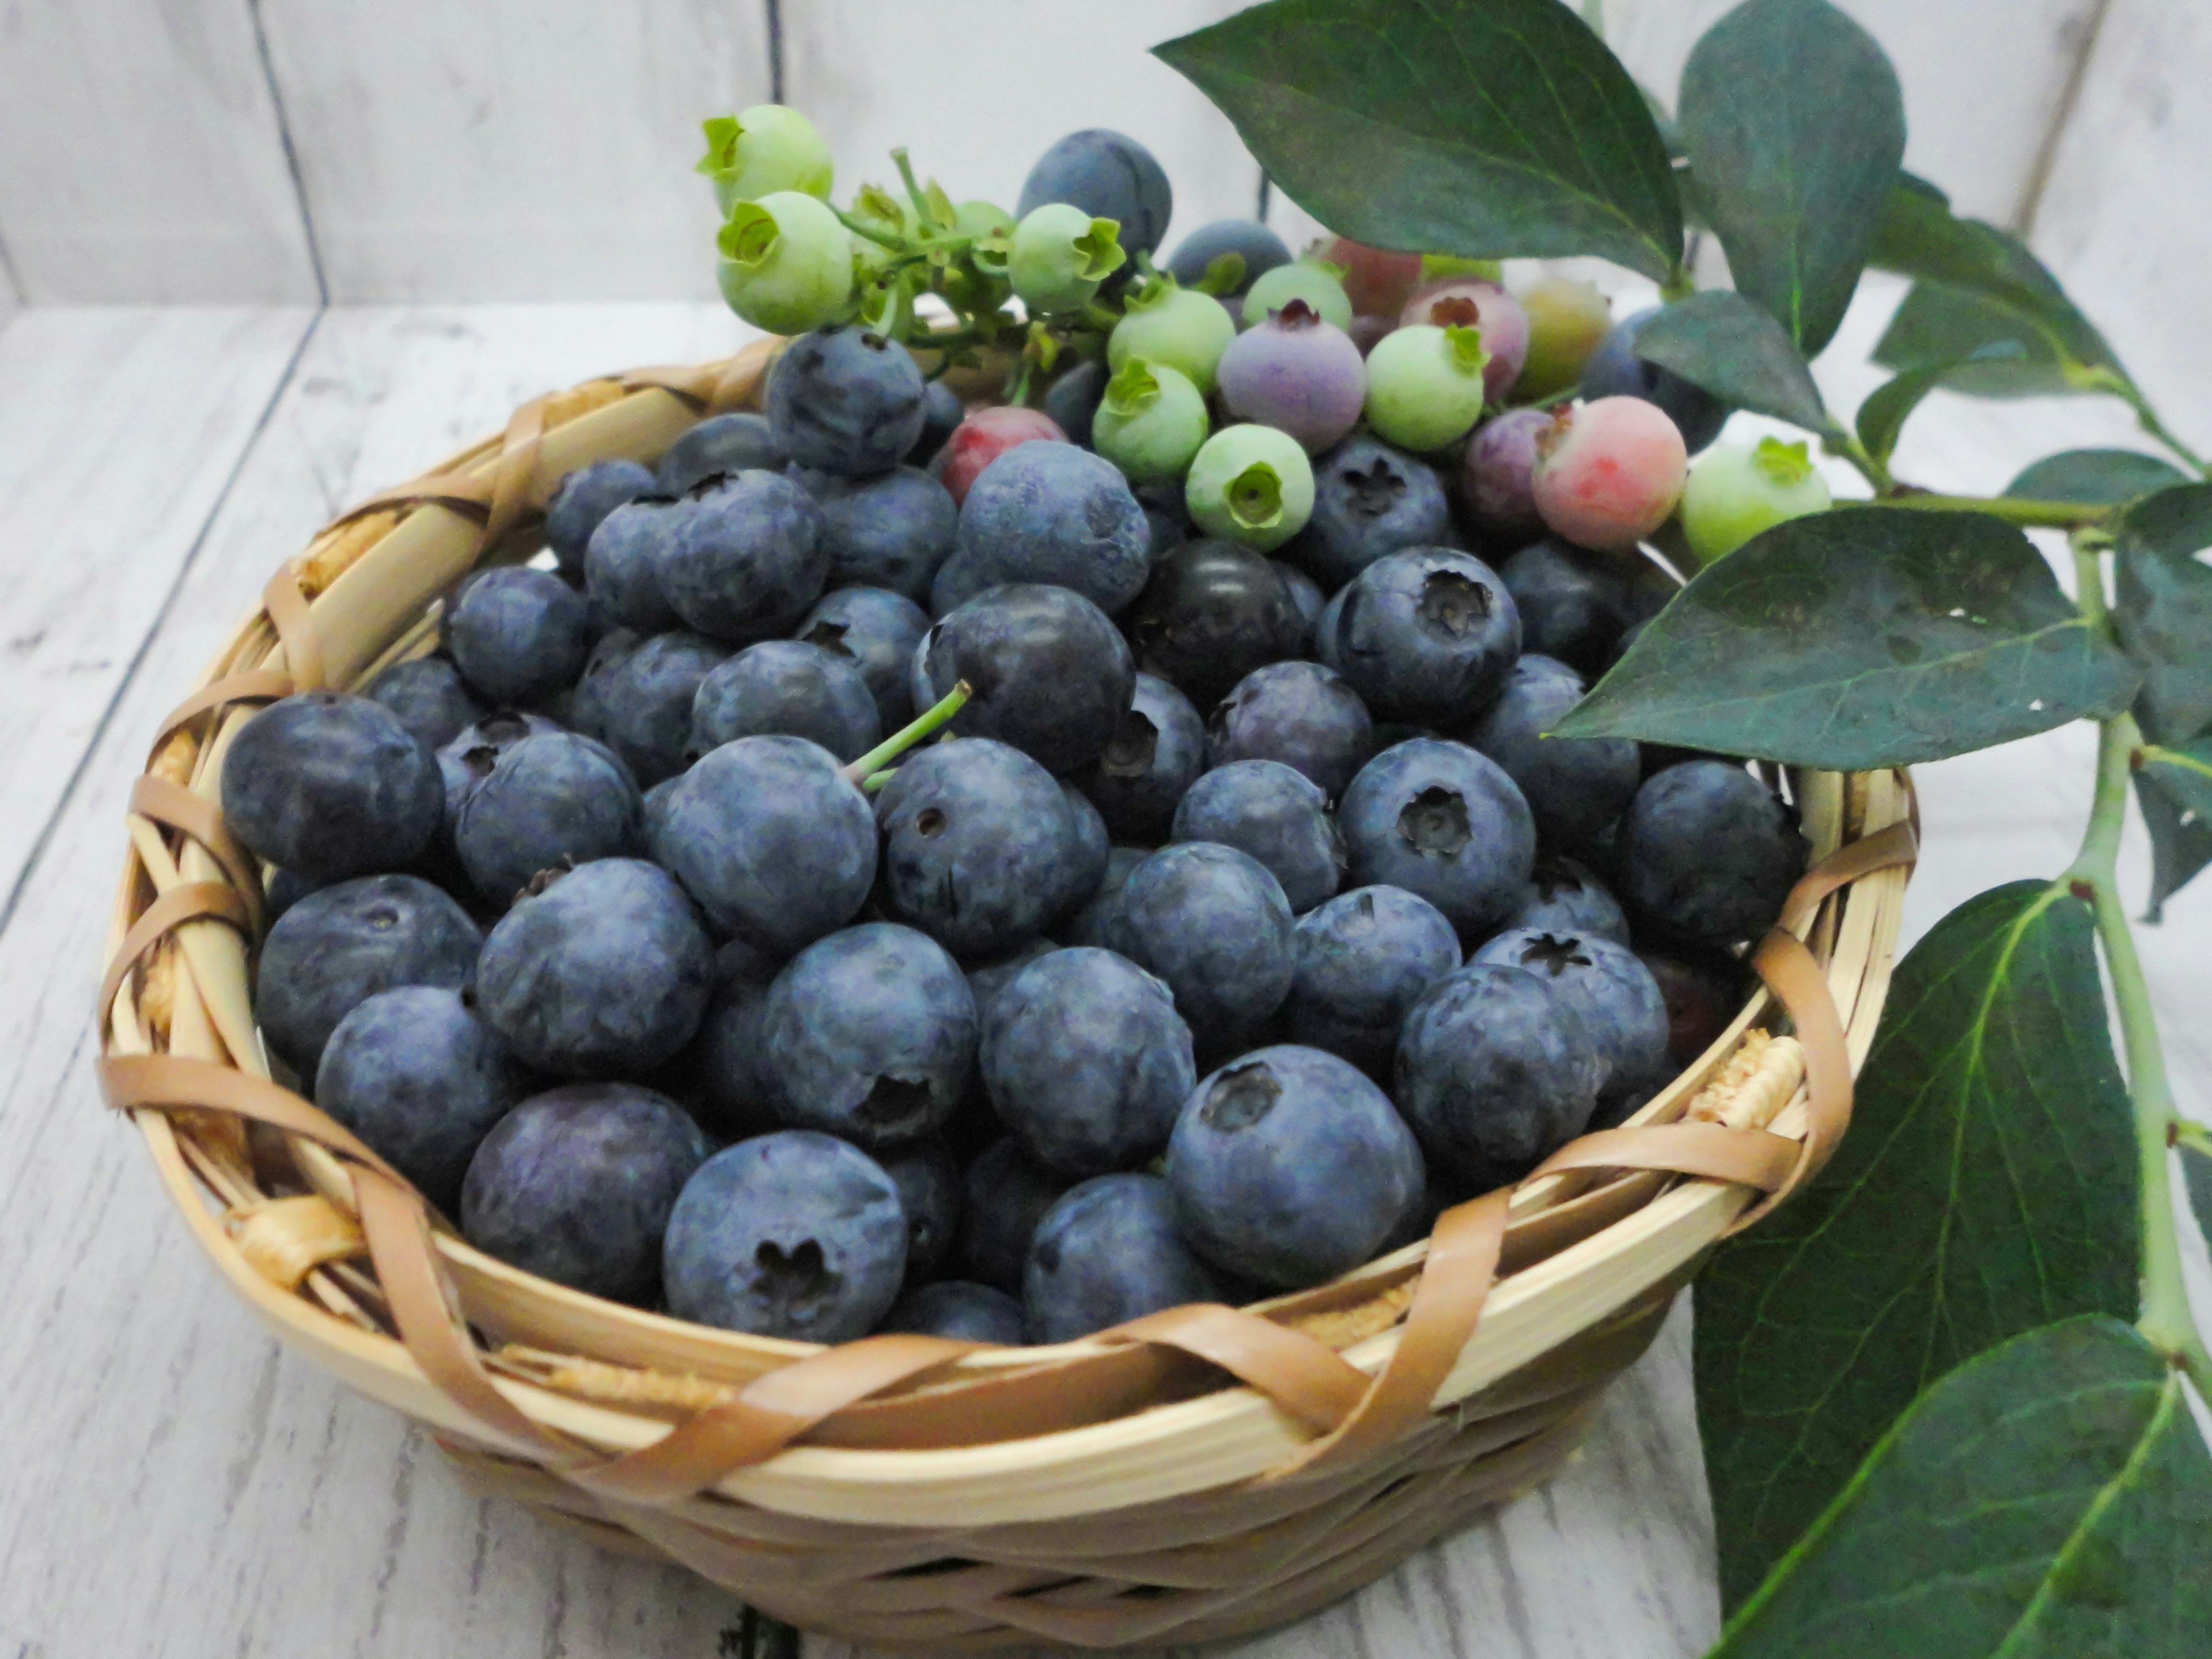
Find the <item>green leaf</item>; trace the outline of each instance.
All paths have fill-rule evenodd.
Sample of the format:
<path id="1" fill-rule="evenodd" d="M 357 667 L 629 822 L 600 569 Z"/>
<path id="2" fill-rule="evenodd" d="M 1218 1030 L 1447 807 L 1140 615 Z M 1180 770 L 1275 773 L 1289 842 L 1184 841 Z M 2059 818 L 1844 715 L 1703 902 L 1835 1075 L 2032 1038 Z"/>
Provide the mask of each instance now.
<path id="1" fill-rule="evenodd" d="M 1852 1124 L 1831 1164 L 1789 1205 L 1723 1249 L 1695 1290 L 1697 1397 L 1715 1507 L 1724 1603 L 1740 1601 L 1830 1502 L 1917 1392 L 1965 1359 L 2018 1334 L 2079 1312 L 2132 1316 L 2136 1303 L 2138 1194 L 2131 1111 L 2106 1030 L 2090 906 L 2060 886 L 2020 882 L 1979 895 L 1945 917 L 1897 967 L 1884 1018 L 1858 1082 Z"/>
<path id="2" fill-rule="evenodd" d="M 2196 1220 L 2209 1245 L 2212 1245 L 2212 1155 L 2199 1152 L 2195 1147 L 2185 1146 L 2180 1157 L 2185 1189 Z"/>
<path id="3" fill-rule="evenodd" d="M 1973 1659 L 2197 1658 L 2212 1650 L 2212 1578 L 2202 1554 L 2212 1531 L 2212 1465 L 2172 1364 L 2126 1324 L 2094 1316 L 2066 1320 L 2006 1342 L 1945 1377 L 1900 1421 L 1800 1547 L 1729 1626 L 1711 1659 Z"/>
<path id="4" fill-rule="evenodd" d="M 2164 902 L 2212 862 L 2212 738 L 2175 747 L 2154 746 L 2146 750 L 2135 775 L 2138 802 L 2152 842 L 2152 890 L 2146 921 L 2160 922 Z"/>
<path id="5" fill-rule="evenodd" d="M 1685 151 L 1727 255 L 1736 288 L 1771 309 L 1806 356 L 1815 356 L 1832 337 L 1851 298 L 1879 218 L 1899 177 L 1905 134 L 1902 95 L 1893 69 L 1872 36 L 1826 0 L 1746 0 L 1698 40 L 1683 71 L 1677 116 Z"/>
<path id="6" fill-rule="evenodd" d="M 1788 333 L 1767 309 L 1737 293 L 1715 289 L 1692 295 L 1665 307 L 1638 332 L 1636 355 L 1678 374 L 1734 406 L 1767 415 L 1817 433 L 1834 429 L 1808 366 Z"/>
<path id="7" fill-rule="evenodd" d="M 2155 742 L 2177 743 L 2212 727 L 2212 567 L 2199 554 L 2212 544 L 2212 484 L 2191 484 L 2163 489 L 2130 506 L 2122 518 L 2118 534 L 2114 616 L 2122 645 L 2143 672 L 2144 684 L 2136 713 L 2146 732 Z"/>
<path id="8" fill-rule="evenodd" d="M 1887 461 L 1893 452 L 1905 422 L 1929 393 L 1965 365 L 1961 361 L 1948 361 L 1905 370 L 1879 387 L 1864 400 L 1856 417 L 1856 427 L 1863 446 L 1878 459 Z M 2016 342 L 1997 340 L 1982 348 L 1972 359 L 2016 358 L 2023 355 Z"/>
<path id="9" fill-rule="evenodd" d="M 1635 82 L 1587 26 L 1558 0 L 1490 0 L 1441 6 L 1425 0 L 1273 0 L 1154 49 L 1156 55 L 1191 80 L 1226 114 L 1272 180 L 1333 230 L 1376 246 L 1486 257 L 1600 255 L 1665 282 L 1682 256 L 1682 219 L 1668 153 Z"/>
<path id="10" fill-rule="evenodd" d="M 2096 504 L 2123 504 L 2169 486 L 2187 482 L 2186 476 L 2165 460 L 2135 450 L 2092 448 L 2061 452 L 2029 465 L 2005 488 L 2004 495 L 2018 499 Z"/>
<path id="11" fill-rule="evenodd" d="M 1559 737 L 1630 737 L 1826 769 L 1851 770 L 1939 759 L 2126 708 L 2139 679 L 2132 666 L 2071 606 L 2041 556 L 2018 530 L 1979 514 L 1848 507 L 1778 525 L 1702 572 L 1642 632 L 1622 661 L 1553 729 Z"/>

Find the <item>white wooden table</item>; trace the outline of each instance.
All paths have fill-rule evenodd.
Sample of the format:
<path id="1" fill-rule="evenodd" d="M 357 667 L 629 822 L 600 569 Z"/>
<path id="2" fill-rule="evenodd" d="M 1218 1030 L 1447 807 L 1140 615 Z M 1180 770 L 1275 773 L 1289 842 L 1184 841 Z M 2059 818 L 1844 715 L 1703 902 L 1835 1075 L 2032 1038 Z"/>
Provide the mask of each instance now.
<path id="1" fill-rule="evenodd" d="M 93 1082 L 89 1007 L 121 850 L 123 802 L 152 728 L 283 558 L 338 508 L 500 424 L 518 400 L 609 368 L 704 358 L 730 349 L 738 331 L 719 307 L 661 304 L 327 310 L 25 311 L 0 331 L 0 766 L 9 781 L 0 854 L 0 1659 L 295 1659 L 319 1656 L 712 1659 L 737 1605 L 679 1571 L 599 1553 L 512 1508 L 466 1497 L 427 1442 L 276 1346 L 216 1283 L 172 1216 L 132 1134 L 102 1115 Z M 1587 1449 L 1561 1478 L 1302 1626 L 1236 1650 L 1271 1659 L 1352 1653 L 1383 1659 L 1676 1659 L 1702 1653 L 1717 1630 L 1710 1521 L 1688 1375 L 1688 1310 L 1680 1309 L 1653 1351 L 1612 1394 Z M 2078 729 L 1921 770 L 1929 848 L 1908 906 L 1908 936 L 1981 887 L 2063 866 L 2088 799 L 2090 733 Z M 1939 397 L 1907 431 L 1903 470 L 1932 487 L 1993 490 L 2027 459 L 2079 442 L 2130 441 L 2124 412 L 2087 402 L 1990 405 Z M 2212 1000 L 2212 881 L 2144 938 L 2182 1093 L 2204 1115 L 2212 1053 L 2200 1011 Z M 1824 376 L 1835 404 L 1848 410 L 1875 379 L 1856 364 L 1896 291 L 1865 294 Z"/>

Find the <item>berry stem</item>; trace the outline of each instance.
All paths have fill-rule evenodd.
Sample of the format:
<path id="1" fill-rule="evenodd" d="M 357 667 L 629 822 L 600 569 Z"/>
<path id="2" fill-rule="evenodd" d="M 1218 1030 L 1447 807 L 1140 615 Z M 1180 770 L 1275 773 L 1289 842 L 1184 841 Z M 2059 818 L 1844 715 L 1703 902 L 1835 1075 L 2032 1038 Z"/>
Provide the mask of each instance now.
<path id="1" fill-rule="evenodd" d="M 2074 530 L 2100 526 L 2110 520 L 2113 510 L 2111 507 L 2074 502 L 1954 495 L 1921 491 L 1906 487 L 1864 504 L 1884 507 L 1929 511 L 1978 512 L 2026 527 L 2040 527 Z"/>
<path id="2" fill-rule="evenodd" d="M 895 252 L 906 252 L 908 246 L 904 240 L 891 233 L 882 230 L 830 204 L 825 204 L 832 213 L 850 233 Z"/>
<path id="3" fill-rule="evenodd" d="M 935 220 L 913 170 L 906 146 L 893 148 L 890 154 L 916 214 L 917 222 L 927 229 L 934 228 Z"/>
<path id="4" fill-rule="evenodd" d="M 951 691 L 896 733 L 842 769 L 847 779 L 865 787 L 866 781 L 906 751 L 938 731 L 955 716 L 973 694 L 969 684 L 964 680 L 957 683 Z"/>

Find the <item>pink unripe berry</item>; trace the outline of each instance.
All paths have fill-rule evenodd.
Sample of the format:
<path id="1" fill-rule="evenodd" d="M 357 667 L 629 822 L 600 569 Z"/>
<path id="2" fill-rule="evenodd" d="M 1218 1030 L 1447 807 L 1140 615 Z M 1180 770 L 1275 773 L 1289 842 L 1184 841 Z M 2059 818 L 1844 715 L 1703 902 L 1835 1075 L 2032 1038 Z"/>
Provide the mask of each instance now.
<path id="1" fill-rule="evenodd" d="M 1560 409 L 1535 438 L 1536 457 L 1532 484 L 1534 503 L 1545 524 L 1554 532 L 1582 546 L 1615 551 L 1629 550 L 1665 521 L 1681 494 L 1688 460 L 1680 429 L 1662 409 L 1641 398 L 1616 395 Z"/>
<path id="2" fill-rule="evenodd" d="M 1359 419 L 1367 388 L 1367 373 L 1358 349 L 1344 331 L 1328 324 L 1304 301 L 1297 300 L 1235 338 L 1224 350 L 1217 367 L 1217 386 L 1224 405 L 1232 415 L 1286 432 L 1311 454 L 1329 448 L 1347 434 Z"/>
<path id="3" fill-rule="evenodd" d="M 1344 286 L 1356 314 L 1395 317 L 1403 308 L 1420 279 L 1422 258 L 1419 252 L 1398 252 L 1377 249 L 1339 235 L 1321 256 L 1324 261 L 1344 270 Z"/>
<path id="4" fill-rule="evenodd" d="M 1462 465 L 1462 495 L 1478 528 L 1502 538 L 1533 536 L 1543 529 L 1532 489 L 1538 434 L 1553 423 L 1549 410 L 1521 408 L 1501 414 L 1478 428 L 1466 451 Z"/>
<path id="5" fill-rule="evenodd" d="M 939 454 L 939 477 L 957 505 L 963 501 L 969 487 L 984 469 L 1006 451 L 1027 441 L 1069 441 L 1061 427 L 1041 411 L 1018 405 L 982 407 L 969 413 L 947 439 Z"/>
<path id="6" fill-rule="evenodd" d="M 1486 395 L 1493 402 L 1502 399 L 1518 378 L 1528 352 L 1529 333 L 1527 317 L 1518 301 L 1499 284 L 1480 279 L 1464 277 L 1429 284 L 1417 290 L 1398 318 L 1401 327 L 1425 324 L 1478 326 L 1489 361 L 1485 368 Z"/>

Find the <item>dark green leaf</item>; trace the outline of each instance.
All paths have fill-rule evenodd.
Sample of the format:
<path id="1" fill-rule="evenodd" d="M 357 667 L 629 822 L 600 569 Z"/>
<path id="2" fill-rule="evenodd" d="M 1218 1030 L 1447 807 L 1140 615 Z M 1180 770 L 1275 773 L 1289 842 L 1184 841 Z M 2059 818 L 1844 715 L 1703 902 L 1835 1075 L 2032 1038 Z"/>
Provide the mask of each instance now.
<path id="1" fill-rule="evenodd" d="M 1274 183 L 1330 228 L 1376 246 L 1488 257 L 1599 254 L 1665 281 L 1682 254 L 1682 221 L 1667 149 L 1634 80 L 1572 11 L 1555 0 L 1492 0 L 1441 6 L 1421 0 L 1273 0 L 1154 49 L 1223 110 Z"/>
<path id="2" fill-rule="evenodd" d="M 2185 475 L 2159 458 L 2132 450 L 2094 448 L 2061 452 L 2029 465 L 2005 488 L 2005 495 L 2018 499 L 2103 505 L 2124 503 L 2168 486 L 2187 482 Z"/>
<path id="3" fill-rule="evenodd" d="M 2118 545 L 2115 618 L 2121 642 L 2145 677 L 2137 716 L 2154 742 L 2178 743 L 2212 726 L 2212 567 L 2198 555 L 2212 544 L 2212 484 L 2191 484 L 2164 489 L 2130 506 L 2122 520 Z"/>
<path id="4" fill-rule="evenodd" d="M 2212 1154 L 2200 1152 L 2193 1147 L 2185 1146 L 2180 1156 L 2185 1190 L 2198 1227 L 2209 1244 L 2212 1244 Z"/>
<path id="5" fill-rule="evenodd" d="M 2074 610 L 2040 556 L 2018 530 L 1982 514 L 1863 507 L 1841 508 L 1777 526 L 1699 574 L 1641 633 L 1624 659 L 1555 729 L 1559 736 L 1636 738 L 1847 771 L 1938 759 L 2126 708 L 2138 679 L 2130 663 Z"/>
<path id="6" fill-rule="evenodd" d="M 2071 1318 L 2012 1340 L 1960 1367 L 1917 1402 L 1799 1548 L 1731 1625 L 1711 1659 L 1978 1659 L 2127 1656 L 2127 1659 L 2198 1659 L 2212 1649 L 2212 1578 L 2202 1554 L 2212 1530 L 2212 1466 L 2173 1367 L 2135 1331 L 2115 1319 Z"/>
<path id="7" fill-rule="evenodd" d="M 1735 287 L 1773 311 L 1806 356 L 1814 356 L 1833 335 L 1854 291 L 1878 219 L 1899 176 L 1905 141 L 1903 99 L 1894 71 L 1871 35 L 1825 0 L 1748 0 L 1718 21 L 1696 45 L 1683 72 L 1677 115 L 1684 148 L 1729 260 Z"/>
<path id="8" fill-rule="evenodd" d="M 1789 334 L 1765 307 L 1735 293 L 1716 289 L 1692 295 L 1667 306 L 1640 331 L 1636 342 L 1637 356 L 1675 373 L 1735 407 L 1768 415 L 1818 433 L 1833 429 L 1810 371 Z"/>
<path id="9" fill-rule="evenodd" d="M 1856 414 L 1856 427 L 1863 446 L 1877 459 L 1886 461 L 1893 452 L 1905 422 L 1929 393 L 1944 382 L 1946 377 L 1966 366 L 1961 362 L 1946 361 L 1903 371 L 1868 396 Z M 1990 360 L 2021 357 L 2022 351 L 2015 341 L 1996 341 L 1984 347 L 1976 355 L 1978 359 Z"/>
<path id="10" fill-rule="evenodd" d="M 2212 862 L 2212 738 L 2188 744 L 2148 749 L 2135 775 L 2138 800 L 2152 842 L 2152 890 L 2146 921 L 2161 921 L 2163 902 Z"/>
<path id="11" fill-rule="evenodd" d="M 1885 1016 L 1858 1083 L 1851 1127 L 1830 1165 L 1786 1207 L 1722 1249 L 1696 1289 L 1697 1398 L 1716 1510 L 1724 1602 L 1740 1601 L 1832 1500 L 1890 1425 L 1920 1390 L 1965 1359 L 2021 1332 L 2079 1312 L 2132 1315 L 2136 1302 L 2138 1198 L 2131 1109 L 2110 1048 L 2088 903 L 2045 883 L 2018 883 L 1980 895 L 1947 916 L 1897 967 Z"/>

